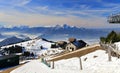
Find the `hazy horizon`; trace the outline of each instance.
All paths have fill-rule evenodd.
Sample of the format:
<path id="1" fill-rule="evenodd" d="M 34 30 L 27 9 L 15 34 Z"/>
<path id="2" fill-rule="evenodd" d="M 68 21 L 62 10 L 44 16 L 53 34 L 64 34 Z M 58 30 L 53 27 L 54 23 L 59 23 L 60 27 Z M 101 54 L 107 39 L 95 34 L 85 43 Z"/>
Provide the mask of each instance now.
<path id="1" fill-rule="evenodd" d="M 55 27 L 59 25 L 60 27 L 63 27 L 64 25 L 67 25 L 71 27 L 76 27 L 76 28 L 86 28 L 86 29 L 116 29 L 116 28 L 120 28 L 119 26 L 118 27 L 84 27 L 84 26 L 75 26 L 75 25 L 63 24 L 61 25 L 61 24 L 57 24 L 52 26 L 28 26 L 28 25 L 19 25 L 19 26 L 18 25 L 12 26 L 11 27 L 7 27 L 7 26 L 0 26 L 0 28 L 39 28 L 39 27 L 45 27 L 46 28 L 48 27 L 49 28 L 49 27 Z M 116 25 L 116 24 L 112 24 L 112 25 Z M 111 25 L 111 24 L 110 24 Z"/>

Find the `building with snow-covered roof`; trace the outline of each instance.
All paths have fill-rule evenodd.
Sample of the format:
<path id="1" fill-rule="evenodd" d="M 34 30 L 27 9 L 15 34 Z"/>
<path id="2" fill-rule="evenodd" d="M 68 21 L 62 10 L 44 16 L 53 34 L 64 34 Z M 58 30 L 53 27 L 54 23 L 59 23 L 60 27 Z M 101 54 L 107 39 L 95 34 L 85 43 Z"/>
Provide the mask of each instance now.
<path id="1" fill-rule="evenodd" d="M 81 48 L 86 46 L 88 44 L 82 40 L 73 40 L 73 38 L 71 43 L 71 41 L 67 44 L 65 49 L 69 51 L 73 51 Z"/>

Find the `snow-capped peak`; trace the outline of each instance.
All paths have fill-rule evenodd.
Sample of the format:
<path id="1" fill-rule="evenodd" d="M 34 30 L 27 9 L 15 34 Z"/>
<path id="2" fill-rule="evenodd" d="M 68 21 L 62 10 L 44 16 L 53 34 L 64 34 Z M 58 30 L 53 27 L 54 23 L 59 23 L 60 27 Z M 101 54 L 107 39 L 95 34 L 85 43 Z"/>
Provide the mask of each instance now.
<path id="1" fill-rule="evenodd" d="M 70 26 L 66 24 L 64 24 L 63 27 L 65 29 L 67 29 L 71 27 L 72 26 Z"/>
<path id="2" fill-rule="evenodd" d="M 58 24 L 53 28 L 58 29 L 62 28 L 63 27 Z"/>

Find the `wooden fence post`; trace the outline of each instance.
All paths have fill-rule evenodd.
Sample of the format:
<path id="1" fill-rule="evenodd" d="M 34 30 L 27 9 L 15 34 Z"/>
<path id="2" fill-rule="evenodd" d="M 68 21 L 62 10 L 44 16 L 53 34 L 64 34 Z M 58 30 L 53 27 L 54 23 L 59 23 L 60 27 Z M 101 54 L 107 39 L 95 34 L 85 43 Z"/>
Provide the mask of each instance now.
<path id="1" fill-rule="evenodd" d="M 52 69 L 54 69 L 54 60 L 52 63 Z"/>
<path id="2" fill-rule="evenodd" d="M 109 47 L 108 52 L 108 58 L 110 62 L 111 60 L 111 51 Z"/>
<path id="3" fill-rule="evenodd" d="M 111 48 L 108 44 L 108 61 L 111 61 Z"/>
<path id="4" fill-rule="evenodd" d="M 84 69 L 82 67 L 82 61 L 80 56 L 79 60 L 80 64 L 80 70 Z"/>

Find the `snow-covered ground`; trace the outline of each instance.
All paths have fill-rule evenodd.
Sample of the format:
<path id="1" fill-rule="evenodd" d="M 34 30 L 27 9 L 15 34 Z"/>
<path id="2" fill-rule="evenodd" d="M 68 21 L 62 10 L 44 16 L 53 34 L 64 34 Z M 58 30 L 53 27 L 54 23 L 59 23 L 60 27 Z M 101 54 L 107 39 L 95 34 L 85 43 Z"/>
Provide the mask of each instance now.
<path id="1" fill-rule="evenodd" d="M 119 52 L 120 50 L 120 42 L 116 42 L 115 44 L 114 42 L 115 47 Z"/>
<path id="2" fill-rule="evenodd" d="M 70 70 L 69 71 L 65 70 L 58 70 L 60 69 L 55 70 L 48 67 L 44 64 L 39 61 L 41 60 L 34 60 L 16 69 L 9 73 L 64 73 L 62 72 L 67 73 L 70 71 L 70 73 L 78 73 L 78 72 Z"/>
<path id="3" fill-rule="evenodd" d="M 37 55 L 38 55 L 43 52 L 41 50 L 41 46 L 45 49 L 49 50 L 50 48 L 51 50 L 51 45 L 52 43 L 45 41 L 41 39 L 35 39 L 28 41 L 14 44 L 1 47 L 1 48 L 10 47 L 16 45 L 18 45 L 24 47 L 24 51 L 28 51 L 32 52 Z M 45 50 L 44 49 L 44 51 L 45 51 Z"/>
<path id="4" fill-rule="evenodd" d="M 52 69 L 48 67 L 44 64 L 39 61 L 41 60 L 34 60 L 16 69 L 11 72 L 12 73 L 120 73 L 120 59 L 116 58 L 117 57 L 112 57 L 112 61 L 110 63 L 108 60 L 108 55 L 104 52 L 106 51 L 100 50 L 98 50 L 96 51 L 81 57 L 82 60 L 83 70 L 80 70 L 79 63 L 79 58 L 73 58 L 69 59 L 61 60 L 55 62 L 55 69 Z"/>
<path id="5" fill-rule="evenodd" d="M 81 57 L 82 61 L 83 69 L 85 71 L 89 71 L 86 73 L 120 73 L 120 66 L 119 68 L 120 64 L 120 59 L 115 58 L 117 57 L 112 57 L 112 61 L 110 63 L 108 60 L 108 54 L 104 53 L 106 52 L 102 50 L 99 50 L 94 52 Z M 70 69 L 75 70 L 81 69 L 80 68 L 79 64 L 80 66 L 79 59 L 80 58 L 71 58 L 73 59 L 63 60 L 55 62 L 55 68 L 58 69 L 65 69 L 70 70 L 68 69 L 72 70 Z"/>

